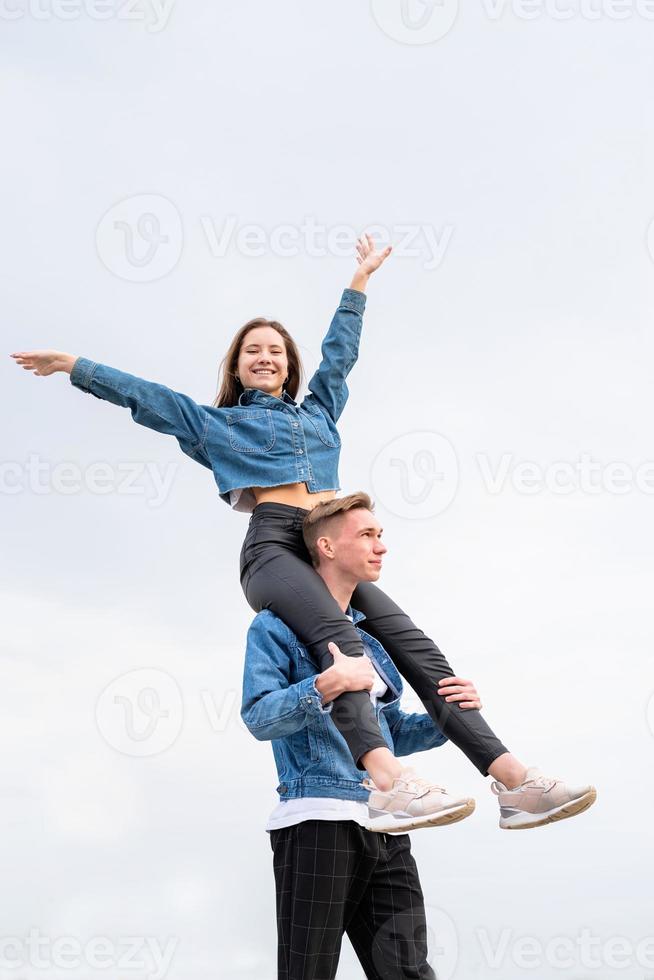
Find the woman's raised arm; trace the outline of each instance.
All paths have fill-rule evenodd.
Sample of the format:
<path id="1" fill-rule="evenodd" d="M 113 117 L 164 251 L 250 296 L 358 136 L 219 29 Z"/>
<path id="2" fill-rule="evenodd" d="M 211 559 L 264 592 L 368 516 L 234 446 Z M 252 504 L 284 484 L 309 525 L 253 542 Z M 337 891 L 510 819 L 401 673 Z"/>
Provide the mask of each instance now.
<path id="1" fill-rule="evenodd" d="M 60 371 L 69 374 L 72 385 L 99 398 L 130 409 L 134 421 L 153 430 L 176 437 L 182 451 L 204 465 L 210 467 L 205 448 L 205 441 L 210 417 L 205 408 L 183 393 L 176 392 L 161 384 L 151 382 L 89 359 L 51 350 L 19 351 L 11 355 L 23 368 L 43 377 Z"/>
<path id="2" fill-rule="evenodd" d="M 379 268 L 392 251 L 392 246 L 388 246 L 381 251 L 377 251 L 372 237 L 367 233 L 358 239 L 356 245 L 359 267 L 353 278 L 350 288 L 361 292 L 365 292 L 370 275 Z"/>
<path id="3" fill-rule="evenodd" d="M 378 252 L 370 235 L 366 234 L 357 240 L 357 260 L 360 265 L 352 280 L 350 287 L 344 290 L 341 300 L 322 344 L 320 365 L 308 383 L 311 398 L 336 422 L 340 416 L 349 396 L 349 391 L 345 379 L 356 362 L 362 325 L 362 318 L 366 302 L 365 290 L 370 276 L 390 254 L 392 245 Z"/>

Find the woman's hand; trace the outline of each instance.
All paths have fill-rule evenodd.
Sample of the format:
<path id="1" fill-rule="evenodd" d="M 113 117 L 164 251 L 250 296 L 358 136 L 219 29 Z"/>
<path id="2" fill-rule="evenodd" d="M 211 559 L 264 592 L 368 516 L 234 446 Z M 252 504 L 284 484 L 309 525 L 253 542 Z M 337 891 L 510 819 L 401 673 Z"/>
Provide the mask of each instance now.
<path id="1" fill-rule="evenodd" d="M 371 236 L 366 233 L 358 239 L 356 245 L 359 268 L 355 274 L 350 288 L 364 292 L 369 276 L 378 269 L 392 251 L 392 246 L 388 246 L 382 250 L 378 251 Z"/>
<path id="2" fill-rule="evenodd" d="M 77 357 L 63 352 L 52 350 L 36 350 L 34 351 L 23 351 L 10 354 L 25 370 L 30 370 L 38 376 L 46 376 L 60 371 L 70 374 Z"/>
<path id="3" fill-rule="evenodd" d="M 477 709 L 481 709 L 482 703 L 473 682 L 468 680 L 457 677 L 447 677 L 440 680 L 438 694 L 445 697 L 446 702 L 459 702 L 460 708 L 464 710 Z"/>

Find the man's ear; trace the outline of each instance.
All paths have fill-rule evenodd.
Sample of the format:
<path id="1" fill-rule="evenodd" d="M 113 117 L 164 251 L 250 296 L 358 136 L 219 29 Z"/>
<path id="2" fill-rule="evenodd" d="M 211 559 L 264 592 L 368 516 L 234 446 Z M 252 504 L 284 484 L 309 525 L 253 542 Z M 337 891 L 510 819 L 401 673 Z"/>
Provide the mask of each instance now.
<path id="1" fill-rule="evenodd" d="M 320 557 L 331 561 L 335 556 L 332 540 L 328 536 L 323 535 L 316 540 L 316 547 L 318 550 Z"/>

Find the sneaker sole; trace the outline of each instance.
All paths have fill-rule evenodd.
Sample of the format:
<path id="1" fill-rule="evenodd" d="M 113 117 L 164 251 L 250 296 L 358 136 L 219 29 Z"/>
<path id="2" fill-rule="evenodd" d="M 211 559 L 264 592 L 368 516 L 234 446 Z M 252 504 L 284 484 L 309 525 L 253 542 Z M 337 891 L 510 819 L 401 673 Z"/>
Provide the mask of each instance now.
<path id="1" fill-rule="evenodd" d="M 596 789 L 592 787 L 587 793 L 575 800 L 570 801 L 551 811 L 541 814 L 522 813 L 504 820 L 500 819 L 500 829 L 531 829 L 571 817 L 585 811 L 596 801 L 597 795 Z"/>
<path id="2" fill-rule="evenodd" d="M 366 823 L 366 829 L 375 832 L 392 833 L 404 833 L 410 830 L 449 825 L 460 821 L 471 815 L 475 808 L 475 799 L 468 799 L 462 804 L 445 811 L 418 817 L 406 816 L 394 817 L 390 814 L 374 818 Z"/>

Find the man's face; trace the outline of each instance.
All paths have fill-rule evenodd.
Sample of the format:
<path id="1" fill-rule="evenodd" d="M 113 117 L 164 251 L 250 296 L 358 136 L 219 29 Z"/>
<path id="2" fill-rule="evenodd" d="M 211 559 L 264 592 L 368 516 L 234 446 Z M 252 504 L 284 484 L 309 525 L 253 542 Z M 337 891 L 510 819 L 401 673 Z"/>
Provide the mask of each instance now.
<path id="1" fill-rule="evenodd" d="M 358 508 L 346 512 L 334 519 L 333 524 L 325 538 L 329 549 L 324 559 L 333 569 L 359 581 L 376 581 L 380 576 L 382 565 L 382 557 L 388 549 L 381 539 L 383 529 L 373 514 L 366 509 Z"/>

